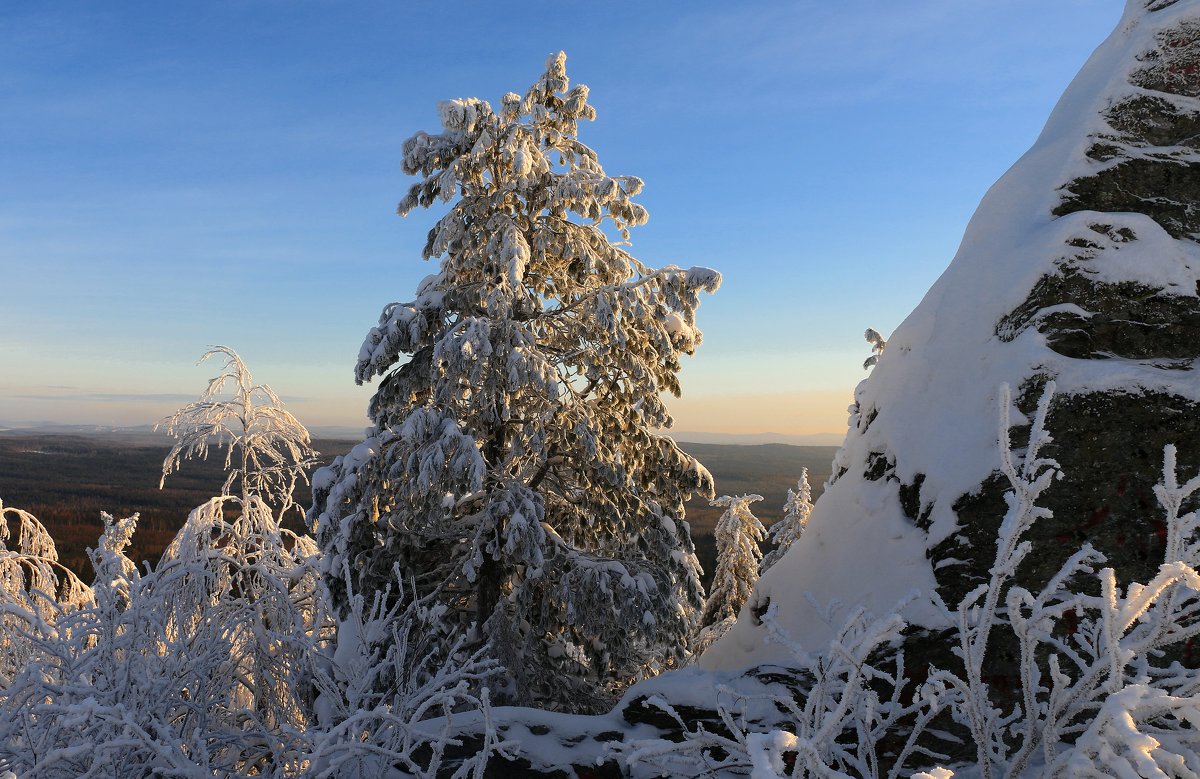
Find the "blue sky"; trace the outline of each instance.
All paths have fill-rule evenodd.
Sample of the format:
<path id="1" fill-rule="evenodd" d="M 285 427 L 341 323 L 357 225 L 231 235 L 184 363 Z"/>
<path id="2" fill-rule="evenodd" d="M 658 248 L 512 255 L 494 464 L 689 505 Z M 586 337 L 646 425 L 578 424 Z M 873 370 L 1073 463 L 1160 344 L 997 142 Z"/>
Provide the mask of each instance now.
<path id="1" fill-rule="evenodd" d="M 1031 145 L 1063 88 L 1120 17 L 1121 0 L 959 0 L 633 3 L 603 2 L 450 3 L 215 0 L 208 2 L 8 2 L 0 11 L 0 305 L 0 423 L 43 421 L 126 425 L 151 422 L 198 395 L 213 369 L 193 364 L 209 344 L 230 344 L 308 425 L 361 425 L 371 388 L 355 387 L 351 375 L 359 344 L 386 302 L 410 299 L 418 279 L 434 270 L 418 256 L 433 215 L 420 211 L 401 221 L 393 211 L 409 182 L 399 169 L 401 142 L 417 130 L 435 131 L 440 99 L 524 92 L 551 51 L 566 50 L 571 79 L 588 84 L 599 119 L 580 131 L 609 173 L 641 176 L 651 221 L 634 232 L 632 252 L 649 265 L 706 265 L 722 271 L 726 283 L 699 311 L 706 342 L 684 370 L 684 398 L 672 403 L 681 431 L 839 433 L 868 348 L 861 335 L 868 325 L 889 334 L 952 258 L 967 221 L 985 190 Z"/>

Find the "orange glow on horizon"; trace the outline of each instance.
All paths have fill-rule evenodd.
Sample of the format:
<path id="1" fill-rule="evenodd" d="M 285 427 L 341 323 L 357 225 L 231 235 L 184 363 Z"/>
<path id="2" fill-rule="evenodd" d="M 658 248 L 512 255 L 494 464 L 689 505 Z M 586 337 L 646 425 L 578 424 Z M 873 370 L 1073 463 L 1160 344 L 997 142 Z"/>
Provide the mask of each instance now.
<path id="1" fill-rule="evenodd" d="M 845 434 L 848 408 L 853 400 L 853 391 L 823 389 L 776 393 L 685 395 L 681 398 L 669 398 L 667 404 L 675 419 L 674 431 L 691 431 L 717 433 L 754 434 L 770 432 L 791 435 L 807 435 L 823 433 Z"/>

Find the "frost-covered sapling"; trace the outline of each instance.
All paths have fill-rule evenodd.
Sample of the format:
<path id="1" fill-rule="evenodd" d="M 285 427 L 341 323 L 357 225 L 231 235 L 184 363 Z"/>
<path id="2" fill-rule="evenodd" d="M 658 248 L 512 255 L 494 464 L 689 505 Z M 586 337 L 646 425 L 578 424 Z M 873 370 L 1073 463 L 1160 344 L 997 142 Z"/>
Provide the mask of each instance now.
<path id="1" fill-rule="evenodd" d="M 872 354 L 864 361 L 863 366 L 864 370 L 875 366 L 882 355 L 886 347 L 886 341 L 879 332 L 871 328 L 867 328 L 864 334 L 865 340 L 872 345 Z"/>
<path id="2" fill-rule="evenodd" d="M 811 489 L 808 479 L 808 468 L 803 468 L 795 490 L 789 489 L 783 508 L 783 518 L 770 527 L 769 532 L 772 548 L 763 558 L 760 564 L 760 575 L 764 573 L 788 552 L 791 546 L 799 539 L 805 528 L 813 508 Z"/>
<path id="3" fill-rule="evenodd" d="M 700 653 L 718 639 L 733 626 L 742 607 L 749 597 L 757 580 L 760 561 L 762 556 L 759 544 L 766 536 L 766 531 L 759 519 L 751 512 L 750 505 L 763 499 L 761 495 L 747 494 L 738 496 L 723 496 L 710 502 L 715 506 L 724 506 L 725 510 L 717 522 L 714 533 L 717 551 L 717 561 L 713 579 L 701 620 L 701 628 L 694 641 L 694 652 Z"/>
<path id="4" fill-rule="evenodd" d="M 712 479 L 702 466 L 656 430 L 672 424 L 661 394 L 679 394 L 679 364 L 702 340 L 694 320 L 700 292 L 716 290 L 721 276 L 705 268 L 648 268 L 613 240 L 648 218 L 634 199 L 643 186 L 635 176 L 609 176 L 578 136 L 578 122 L 595 117 L 586 86 L 569 86 L 563 54 L 556 54 L 526 95 L 506 94 L 497 107 L 475 98 L 440 103 L 441 133 L 418 133 L 404 143 L 404 170 L 420 178 L 399 205 L 401 215 L 442 200 L 450 205 L 431 230 L 423 255 L 441 266 L 420 284 L 412 302 L 388 304 L 362 346 L 354 376 L 359 383 L 380 379 L 369 409 L 374 425 L 365 441 L 315 477 L 312 514 L 326 558 L 326 578 L 343 615 L 348 607 L 343 571 L 350 571 L 355 590 L 367 595 L 391 588 L 395 565 L 414 583 L 417 598 L 433 597 L 444 609 L 440 639 L 447 647 L 466 635 L 471 651 L 486 643 L 509 672 L 502 699 L 583 709 L 600 707 L 628 683 L 683 661 L 703 592 L 682 503 L 694 492 L 711 497 Z"/>
<path id="5" fill-rule="evenodd" d="M 225 467 L 226 479 L 221 492 L 226 495 L 238 494 L 247 503 L 252 495 L 278 508 L 281 514 L 293 506 L 292 495 L 297 481 L 306 479 L 305 470 L 315 462 L 316 451 L 312 449 L 309 433 L 285 407 L 269 385 L 253 383 L 249 370 L 236 352 L 228 346 L 215 346 L 200 357 L 199 362 L 222 356 L 226 359 L 219 375 L 211 379 L 200 399 L 183 407 L 159 423 L 176 441 L 164 462 L 160 488 L 168 475 L 179 469 L 182 460 L 194 457 L 206 458 L 211 446 L 226 447 Z M 221 397 L 227 386 L 232 386 L 232 397 Z"/>
<path id="6" fill-rule="evenodd" d="M 312 539 L 281 527 L 282 516 L 293 504 L 292 491 L 316 453 L 309 447 L 310 435 L 267 385 L 254 385 L 246 365 L 232 349 L 219 345 L 201 357 L 225 356 L 222 374 L 211 380 L 201 399 L 181 409 L 162 423 L 178 439 L 163 464 L 163 480 L 188 456 L 205 456 L 210 445 L 226 445 L 226 479 L 221 494 L 193 510 L 162 556 L 156 575 L 176 578 L 172 590 L 157 595 L 169 632 L 178 641 L 208 640 L 223 644 L 233 665 L 229 672 L 240 681 L 236 697 L 227 703 L 235 716 L 254 716 L 268 729 L 303 727 L 310 719 L 321 646 L 333 637 L 327 593 L 317 567 L 318 550 Z M 219 638 L 207 635 L 209 621 L 224 627 Z M 228 384 L 233 386 L 233 398 L 220 397 Z M 229 494 L 236 484 L 238 495 Z"/>

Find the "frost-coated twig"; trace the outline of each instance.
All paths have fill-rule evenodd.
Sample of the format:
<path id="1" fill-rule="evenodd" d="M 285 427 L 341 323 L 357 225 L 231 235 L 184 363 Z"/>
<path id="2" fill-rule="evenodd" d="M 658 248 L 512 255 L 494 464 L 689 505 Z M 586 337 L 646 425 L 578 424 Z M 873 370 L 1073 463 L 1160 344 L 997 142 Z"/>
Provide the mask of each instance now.
<path id="1" fill-rule="evenodd" d="M 1020 538 L 1038 520 L 1052 516 L 1052 512 L 1037 505 L 1039 496 L 1061 474 L 1055 461 L 1040 456 L 1040 449 L 1053 440 L 1044 426 L 1056 384 L 1050 380 L 1041 396 L 1030 431 L 1028 445 L 1022 458 L 1013 454 L 1010 441 L 1012 399 L 1008 384 L 1001 385 L 999 395 L 999 434 L 1000 470 L 1008 480 L 1011 490 L 1004 495 L 1009 507 L 998 532 L 996 558 L 987 583 L 977 588 L 964 599 L 958 610 L 958 630 L 966 675 L 963 705 L 976 747 L 982 779 L 991 779 L 997 766 L 1004 763 L 1006 750 L 1000 730 L 1000 711 L 994 707 L 982 678 L 982 668 L 990 634 L 997 621 L 997 607 L 1007 583 L 1031 548 L 1029 542 Z"/>
<path id="2" fill-rule="evenodd" d="M 928 754 L 916 741 L 947 702 L 944 689 L 929 684 L 904 704 L 903 653 L 895 653 L 895 672 L 887 674 L 871 662 L 872 654 L 901 640 L 904 623 L 896 612 L 878 621 L 861 608 L 849 614 L 827 650 L 814 656 L 804 651 L 779 623 L 774 603 L 762 617 L 772 641 L 789 649 L 796 664 L 812 682 L 801 701 L 786 692 L 749 693 L 726 686 L 718 688 L 716 712 L 728 734 L 716 732 L 700 723 L 690 728 L 672 705 L 660 696 L 652 696 L 645 702 L 667 714 L 677 725 L 684 740 L 646 739 L 609 747 L 630 767 L 647 766 L 678 775 L 727 775 L 723 772 L 749 768 L 756 779 L 791 776 L 883 778 L 878 751 L 880 742 L 895 731 L 901 721 L 910 723 L 910 736 L 885 775 L 893 779 L 902 775 L 904 761 L 917 753 Z M 865 683 L 875 680 L 891 686 L 893 694 L 883 701 Z M 772 724 L 771 716 L 752 718 L 747 713 L 757 705 L 760 711 L 784 712 L 785 718 Z M 712 756 L 718 752 L 726 755 L 720 761 Z M 857 737 L 857 744 L 846 739 L 851 734 Z"/>

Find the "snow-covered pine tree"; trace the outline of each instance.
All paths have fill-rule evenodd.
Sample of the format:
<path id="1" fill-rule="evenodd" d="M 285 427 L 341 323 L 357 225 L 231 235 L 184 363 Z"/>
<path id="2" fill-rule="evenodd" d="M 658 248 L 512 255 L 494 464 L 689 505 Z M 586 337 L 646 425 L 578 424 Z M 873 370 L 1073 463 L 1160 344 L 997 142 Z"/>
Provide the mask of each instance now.
<path id="1" fill-rule="evenodd" d="M 717 550 L 717 562 L 711 589 L 704 608 L 700 629 L 693 644 L 694 651 L 699 654 L 732 627 L 742 607 L 750 595 L 757 580 L 762 553 L 758 544 L 766 537 L 766 530 L 750 508 L 750 504 L 763 500 L 761 495 L 748 494 L 737 496 L 723 496 L 711 501 L 711 506 L 725 506 L 725 511 L 718 520 L 714 533 Z"/>
<path id="2" fill-rule="evenodd" d="M 795 491 L 789 488 L 787 498 L 783 506 L 784 516 L 780 521 L 773 524 L 769 530 L 769 535 L 773 547 L 761 560 L 758 574 L 764 573 L 782 557 L 803 532 L 813 508 L 810 485 L 808 479 L 808 469 L 804 467 Z"/>
<path id="3" fill-rule="evenodd" d="M 388 304 L 362 347 L 354 376 L 359 383 L 382 377 L 368 410 L 375 425 L 364 442 L 315 476 L 312 518 L 326 555 L 326 574 L 339 608 L 346 609 L 345 574 L 362 594 L 387 590 L 397 568 L 420 596 L 435 595 L 445 609 L 443 647 L 465 634 L 507 666 L 511 683 L 502 700 L 592 709 L 629 683 L 683 660 L 703 595 L 683 503 L 693 493 L 712 496 L 712 478 L 700 464 L 655 430 L 672 424 L 660 393 L 679 394 L 680 358 L 701 343 L 694 319 L 700 291 L 716 291 L 721 275 L 707 268 L 647 268 L 615 241 L 648 215 L 632 198 L 643 188 L 640 178 L 605 175 L 594 152 L 577 139 L 577 122 L 594 118 L 586 86 L 569 87 L 561 52 L 525 96 L 505 94 L 498 109 L 477 98 L 440 103 L 443 133 L 418 133 L 404 143 L 404 171 L 420 177 L 397 209 L 401 215 L 439 200 L 453 203 L 430 231 L 423 258 L 440 258 L 440 271 L 421 282 L 413 302 Z"/>

